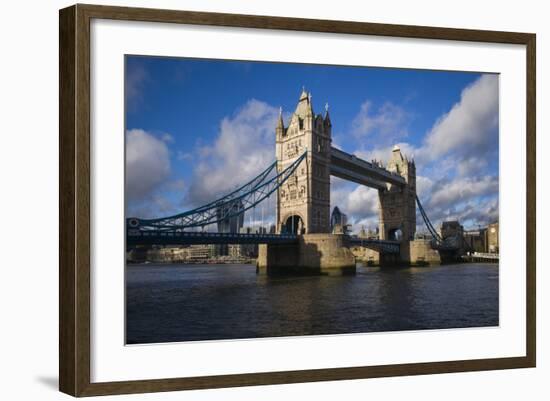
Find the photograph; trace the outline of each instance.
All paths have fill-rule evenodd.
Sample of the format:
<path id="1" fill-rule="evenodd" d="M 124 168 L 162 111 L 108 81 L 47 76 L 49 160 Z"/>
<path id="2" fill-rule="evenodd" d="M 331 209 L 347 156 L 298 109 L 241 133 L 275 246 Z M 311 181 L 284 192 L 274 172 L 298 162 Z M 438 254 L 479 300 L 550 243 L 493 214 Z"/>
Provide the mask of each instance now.
<path id="1" fill-rule="evenodd" d="M 499 326 L 499 74 L 493 73 L 215 59 L 127 55 L 124 60 L 125 218 L 125 343 L 129 345 L 193 341 L 253 339 L 275 337 L 332 335 L 417 330 L 464 329 Z"/>

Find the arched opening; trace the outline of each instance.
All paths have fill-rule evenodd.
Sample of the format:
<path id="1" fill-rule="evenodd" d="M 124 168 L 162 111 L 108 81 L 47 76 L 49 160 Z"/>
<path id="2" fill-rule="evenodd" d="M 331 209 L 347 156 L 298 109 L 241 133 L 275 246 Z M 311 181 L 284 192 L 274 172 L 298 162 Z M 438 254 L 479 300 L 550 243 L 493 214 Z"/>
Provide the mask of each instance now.
<path id="1" fill-rule="evenodd" d="M 396 228 L 394 229 L 390 229 L 388 232 L 388 240 L 401 241 L 403 237 L 403 234 L 401 229 L 400 228 Z"/>
<path id="2" fill-rule="evenodd" d="M 305 229 L 303 221 L 300 216 L 296 215 L 292 215 L 288 217 L 283 225 L 283 232 L 289 234 L 303 234 L 305 233 Z"/>

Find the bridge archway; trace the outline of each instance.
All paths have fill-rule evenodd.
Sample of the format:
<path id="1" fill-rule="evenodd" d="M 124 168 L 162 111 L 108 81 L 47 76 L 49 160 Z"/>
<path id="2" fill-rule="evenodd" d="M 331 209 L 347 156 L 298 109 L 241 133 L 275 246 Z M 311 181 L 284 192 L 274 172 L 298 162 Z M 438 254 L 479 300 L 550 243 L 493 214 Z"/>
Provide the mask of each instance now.
<path id="1" fill-rule="evenodd" d="M 388 234 L 387 239 L 390 240 L 397 241 L 401 241 L 403 238 L 403 233 L 401 229 L 402 228 L 394 228 L 389 230 L 388 229 Z"/>
<path id="2" fill-rule="evenodd" d="M 303 220 L 300 216 L 296 214 L 291 214 L 293 215 L 288 216 L 283 224 L 283 232 L 290 234 L 305 234 L 305 225 Z"/>

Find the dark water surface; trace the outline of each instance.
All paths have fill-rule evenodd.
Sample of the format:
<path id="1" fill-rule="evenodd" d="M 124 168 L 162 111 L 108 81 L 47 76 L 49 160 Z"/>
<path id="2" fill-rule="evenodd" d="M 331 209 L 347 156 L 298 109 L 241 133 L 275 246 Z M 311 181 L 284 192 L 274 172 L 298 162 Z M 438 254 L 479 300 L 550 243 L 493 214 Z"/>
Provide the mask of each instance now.
<path id="1" fill-rule="evenodd" d="M 499 322 L 498 295 L 498 266 L 491 264 L 467 264 L 397 269 L 359 266 L 355 276 L 330 277 L 326 276 L 274 278 L 256 275 L 254 266 L 249 265 L 127 265 L 127 344 L 216 339 L 228 339 L 406 330 L 497 326 Z"/>

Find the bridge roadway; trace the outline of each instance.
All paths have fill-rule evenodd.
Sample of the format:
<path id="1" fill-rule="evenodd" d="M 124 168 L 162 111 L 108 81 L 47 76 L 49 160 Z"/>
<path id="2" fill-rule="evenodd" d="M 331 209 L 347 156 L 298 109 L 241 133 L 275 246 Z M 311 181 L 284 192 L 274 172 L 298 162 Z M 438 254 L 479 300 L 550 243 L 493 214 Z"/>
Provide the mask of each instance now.
<path id="1" fill-rule="evenodd" d="M 129 229 L 127 237 L 127 246 L 148 245 L 185 245 L 208 244 L 277 244 L 294 243 L 298 240 L 298 236 L 294 234 L 266 234 L 222 233 L 194 232 L 178 231 L 138 230 Z M 355 236 L 348 236 L 348 243 L 352 246 L 361 246 L 376 250 L 385 253 L 399 253 L 399 241 L 386 241 L 360 238 Z"/>
<path id="2" fill-rule="evenodd" d="M 285 243 L 292 243 L 297 241 L 297 235 L 291 234 L 266 234 L 226 233 L 194 232 L 186 231 L 136 230 L 129 230 L 127 237 L 128 245 L 183 245 L 206 244 L 262 244 Z"/>
<path id="3" fill-rule="evenodd" d="M 362 238 L 355 236 L 349 236 L 348 241 L 349 245 L 359 247 L 365 247 L 379 252 L 386 253 L 390 253 L 399 254 L 400 250 L 400 241 L 382 240 L 370 239 Z"/>
<path id="4" fill-rule="evenodd" d="M 349 154 L 333 147 L 331 149 L 331 159 L 330 174 L 337 177 L 374 188 L 379 189 L 386 189 L 386 183 L 398 185 L 405 185 L 406 181 L 402 176 L 377 165 L 358 158 L 355 155 Z"/>

